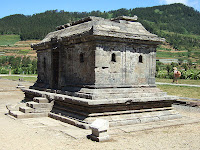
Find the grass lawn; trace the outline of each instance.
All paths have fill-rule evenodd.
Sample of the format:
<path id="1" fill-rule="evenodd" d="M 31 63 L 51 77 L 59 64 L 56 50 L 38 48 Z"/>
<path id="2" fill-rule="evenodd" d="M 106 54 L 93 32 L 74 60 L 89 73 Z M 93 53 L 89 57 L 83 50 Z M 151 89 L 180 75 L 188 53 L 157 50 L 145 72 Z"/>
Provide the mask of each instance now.
<path id="1" fill-rule="evenodd" d="M 37 75 L 27 75 L 26 77 L 18 76 L 1 76 L 0 78 L 5 79 L 14 80 L 18 81 L 20 77 L 23 81 L 34 82 L 37 80 Z"/>
<path id="2" fill-rule="evenodd" d="M 200 80 L 192 80 L 182 79 L 178 79 L 178 83 L 181 84 L 189 84 L 196 85 L 200 85 Z M 173 79 L 166 79 L 160 78 L 156 78 L 156 82 L 161 82 L 168 83 L 172 83 Z"/>
<path id="3" fill-rule="evenodd" d="M 158 85 L 156 86 L 165 92 L 169 93 L 167 94 L 169 95 L 173 95 L 181 97 L 185 97 L 194 98 L 200 99 L 200 88 L 198 87 L 184 87 L 180 86 L 166 85 Z"/>

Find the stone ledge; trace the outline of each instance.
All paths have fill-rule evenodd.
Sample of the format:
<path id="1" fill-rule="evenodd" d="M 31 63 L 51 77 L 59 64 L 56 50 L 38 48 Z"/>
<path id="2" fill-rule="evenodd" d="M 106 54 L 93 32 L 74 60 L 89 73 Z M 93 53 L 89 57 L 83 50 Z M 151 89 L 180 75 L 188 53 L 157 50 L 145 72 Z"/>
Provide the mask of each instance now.
<path id="1" fill-rule="evenodd" d="M 82 116 L 77 114 L 69 113 L 64 116 L 61 114 L 56 114 L 51 112 L 49 113 L 49 117 L 59 120 L 84 129 L 89 129 L 89 125 L 95 120 L 98 118 L 101 119 L 108 120 L 111 127 L 117 126 L 121 126 L 133 124 L 139 124 L 149 122 L 153 122 L 165 120 L 170 120 L 180 118 L 182 117 L 179 113 L 174 110 L 162 110 L 164 111 L 146 112 L 135 113 L 125 114 L 120 114 L 118 115 L 114 114 L 110 114 L 107 116 L 96 116 L 90 117 Z"/>
<path id="2" fill-rule="evenodd" d="M 27 118 L 31 118 L 44 117 L 48 117 L 48 113 L 24 113 L 20 111 L 9 111 L 9 113 L 10 115 L 15 117 L 16 118 L 20 119 Z"/>
<path id="3" fill-rule="evenodd" d="M 34 112 L 34 109 L 26 106 L 22 107 L 19 107 L 19 111 L 23 112 L 24 113 L 30 113 Z"/>
<path id="4" fill-rule="evenodd" d="M 171 96 L 155 97 L 151 97 L 133 98 L 129 98 L 111 99 L 105 99 L 93 100 L 77 97 L 70 96 L 61 94 L 50 93 L 48 92 L 35 90 L 33 89 L 22 89 L 23 92 L 34 95 L 39 95 L 43 97 L 45 97 L 50 100 L 55 100 L 64 101 L 62 102 L 67 101 L 69 103 L 74 103 L 84 105 L 94 105 L 111 104 L 116 104 L 130 102 L 141 102 L 156 101 L 175 100 L 178 98 L 175 96 Z"/>

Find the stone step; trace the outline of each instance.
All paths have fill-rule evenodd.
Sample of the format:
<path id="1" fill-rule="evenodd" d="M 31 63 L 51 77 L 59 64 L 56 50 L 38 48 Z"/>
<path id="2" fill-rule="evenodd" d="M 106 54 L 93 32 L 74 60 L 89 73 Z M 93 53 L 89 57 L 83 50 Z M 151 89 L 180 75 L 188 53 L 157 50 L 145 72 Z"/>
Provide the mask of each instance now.
<path id="1" fill-rule="evenodd" d="M 40 113 L 49 112 L 53 109 L 51 108 L 36 108 L 35 110 L 34 108 L 34 113 Z"/>
<path id="2" fill-rule="evenodd" d="M 120 127 L 120 131 L 124 131 L 126 133 L 134 132 L 138 131 L 142 131 L 151 129 L 167 127 L 174 126 L 186 125 L 187 124 L 196 123 L 200 122 L 200 119 L 196 118 L 184 117 L 175 119 L 167 120 L 163 120 L 156 122 L 148 122 L 139 124 L 131 125 L 122 126 Z M 109 133 L 111 134 L 115 133 L 116 131 L 114 130 Z M 115 129 L 117 128 L 115 127 L 114 127 Z"/>
<path id="3" fill-rule="evenodd" d="M 104 115 L 100 116 L 87 117 L 83 119 L 81 116 L 74 114 L 73 116 L 70 112 L 69 114 L 71 114 L 70 116 L 66 115 L 58 114 L 51 112 L 49 113 L 49 117 L 53 118 L 60 121 L 65 122 L 78 127 L 86 129 L 90 129 L 87 127 L 94 121 L 98 118 L 108 120 L 111 127 L 116 126 L 128 125 L 132 124 L 138 124 L 150 122 L 154 122 L 166 120 L 170 120 L 177 119 L 182 117 L 177 111 L 173 110 L 162 110 L 160 111 L 154 111 L 150 112 L 146 111 L 138 113 L 126 113 L 118 115 L 112 115 L 112 114 L 105 116 Z"/>
<path id="4" fill-rule="evenodd" d="M 89 90 L 87 89 L 79 91 L 72 92 L 68 91 L 62 92 L 62 94 L 64 94 L 74 96 L 74 94 L 80 94 L 78 95 L 85 94 L 83 95 L 99 94 L 112 94 L 127 93 L 125 94 L 130 93 L 154 93 L 161 92 L 163 91 L 157 88 L 147 89 L 141 88 L 125 89 L 126 88 L 120 89 L 114 88 L 112 89 L 92 89 L 94 90 L 89 89 Z"/>
<path id="5" fill-rule="evenodd" d="M 193 112 L 198 113 L 196 112 L 200 113 L 200 107 L 198 106 L 193 106 L 186 104 L 174 104 L 172 105 L 176 110 L 180 111 Z"/>
<path id="6" fill-rule="evenodd" d="M 28 101 L 30 102 L 26 102 L 26 106 L 28 107 L 32 107 L 30 106 L 34 104 L 38 104 L 38 103 L 33 101 Z"/>
<path id="7" fill-rule="evenodd" d="M 26 118 L 26 117 L 25 113 L 24 113 L 20 111 L 9 111 L 9 114 L 14 117 L 19 119 Z"/>
<path id="8" fill-rule="evenodd" d="M 111 88 L 95 89 L 84 88 L 72 90 L 74 89 L 72 88 L 71 88 L 67 90 L 66 91 L 66 92 L 70 92 L 71 91 L 72 93 L 76 92 L 83 93 L 87 93 L 89 94 L 97 92 L 98 93 L 125 93 L 129 92 L 127 93 L 134 92 L 144 92 L 146 93 L 151 92 L 149 93 L 154 92 L 161 92 L 163 91 L 158 88 L 154 87 L 139 87 L 137 88 Z"/>
<path id="9" fill-rule="evenodd" d="M 112 104 L 126 103 L 139 102 L 145 102 L 156 101 L 175 100 L 178 98 L 175 96 L 171 96 L 155 97 L 146 97 L 130 98 L 122 98 L 106 99 L 102 99 L 94 100 L 86 99 L 78 97 L 73 97 L 65 95 L 63 97 L 62 95 L 63 102 L 66 101 L 67 103 L 71 103 L 75 104 L 75 103 L 79 104 L 94 105 Z M 58 98 L 57 96 L 56 99 Z"/>
<path id="10" fill-rule="evenodd" d="M 178 98 L 175 96 L 165 96 L 161 97 L 146 97 L 130 98 L 122 98 L 108 99 L 96 100 L 92 100 L 89 102 L 91 105 L 102 104 L 106 104 L 121 103 L 125 103 L 140 102 L 145 102 L 156 101 L 171 100 L 175 100 Z"/>
<path id="11" fill-rule="evenodd" d="M 43 103 L 31 102 L 27 102 L 27 106 L 33 108 L 37 109 L 38 108 L 52 108 L 52 104 L 50 103 Z"/>
<path id="12" fill-rule="evenodd" d="M 74 93 L 72 96 L 84 98 L 91 99 L 96 99 L 111 98 L 132 98 L 147 97 L 157 97 L 155 96 L 160 97 L 165 96 L 168 94 L 165 92 L 158 92 L 156 93 L 105 93 L 103 94 L 95 93 L 92 95 L 85 94 L 81 93 Z"/>
<path id="13" fill-rule="evenodd" d="M 49 103 L 49 100 L 47 98 L 39 97 L 34 97 L 33 100 L 34 102 L 41 103 Z"/>
<path id="14" fill-rule="evenodd" d="M 152 88 L 129 88 L 117 88 L 99 89 L 88 89 L 84 88 L 79 91 L 72 92 L 68 91 L 58 91 L 57 90 L 58 94 L 62 94 L 71 96 L 84 98 L 89 99 L 94 99 L 94 94 L 96 97 L 96 95 L 100 97 L 101 94 L 101 98 L 110 96 L 111 99 L 113 95 L 113 99 L 115 95 L 118 95 L 122 98 L 122 97 L 126 97 L 126 95 L 129 95 L 129 97 L 131 96 L 143 94 L 143 95 L 154 94 L 161 93 L 165 93 L 159 89 L 154 87 L 155 88 L 150 87 Z M 117 97 L 119 96 L 115 96 Z"/>
<path id="15" fill-rule="evenodd" d="M 34 109 L 26 106 L 22 106 L 24 107 L 19 107 L 19 111 L 23 112 L 24 113 L 30 113 L 34 112 Z"/>
<path id="16" fill-rule="evenodd" d="M 35 109 L 30 107 L 24 106 L 26 107 L 20 107 L 19 110 L 20 111 L 24 113 L 38 113 L 49 112 L 53 109 L 48 107 L 49 108 L 35 108 Z"/>
<path id="17" fill-rule="evenodd" d="M 9 111 L 9 113 L 10 115 L 15 117 L 16 118 L 20 119 L 27 118 L 33 118 L 44 117 L 48 117 L 48 113 L 24 113 L 20 111 Z"/>
<path id="18" fill-rule="evenodd" d="M 52 113 L 50 112 L 48 116 L 51 118 L 58 120 L 60 120 L 62 122 L 70 124 L 80 128 L 89 130 L 89 124 L 85 123 L 79 122 L 79 120 L 69 117 L 59 115 L 59 114 Z"/>
<path id="19" fill-rule="evenodd" d="M 56 101 L 61 101 L 74 104 L 83 105 L 95 105 L 108 104 L 112 104 L 125 103 L 130 101 L 133 102 L 140 102 L 157 101 L 172 100 L 176 100 L 179 98 L 175 96 L 172 96 L 156 97 L 152 97 L 134 98 L 121 98 L 107 99 L 103 99 L 93 100 L 77 97 L 70 96 L 61 94 L 52 93 L 41 91 L 36 90 L 32 89 L 28 90 L 23 89 L 23 91 L 28 93 L 32 93 L 32 92 L 38 95 L 45 95 L 46 97 L 50 97 Z M 29 104 L 27 104 L 28 107 Z M 26 102 L 28 103 L 30 102 Z M 34 103 L 36 103 L 35 101 Z"/>

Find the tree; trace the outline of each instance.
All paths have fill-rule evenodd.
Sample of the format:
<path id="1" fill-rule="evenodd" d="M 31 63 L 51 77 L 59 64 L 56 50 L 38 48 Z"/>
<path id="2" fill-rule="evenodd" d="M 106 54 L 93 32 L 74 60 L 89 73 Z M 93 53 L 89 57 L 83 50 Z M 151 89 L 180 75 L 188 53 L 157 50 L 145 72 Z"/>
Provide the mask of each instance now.
<path id="1" fill-rule="evenodd" d="M 172 67 L 170 66 L 172 65 L 167 65 L 166 68 L 168 75 L 170 74 L 170 71 Z"/>

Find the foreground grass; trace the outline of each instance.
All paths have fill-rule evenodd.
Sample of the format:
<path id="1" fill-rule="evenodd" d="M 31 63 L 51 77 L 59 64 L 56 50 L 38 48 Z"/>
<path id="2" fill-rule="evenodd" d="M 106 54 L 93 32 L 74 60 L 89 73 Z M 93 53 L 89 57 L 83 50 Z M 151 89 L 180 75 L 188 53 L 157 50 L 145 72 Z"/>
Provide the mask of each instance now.
<path id="1" fill-rule="evenodd" d="M 1 76 L 0 78 L 5 79 L 13 80 L 18 81 L 20 79 L 22 79 L 24 81 L 31 82 L 35 82 L 37 80 L 37 76 L 35 74 L 33 78 L 33 76 L 28 76 L 24 77 L 20 76 Z"/>
<path id="2" fill-rule="evenodd" d="M 165 85 L 158 85 L 156 86 L 165 92 L 169 93 L 167 94 L 169 95 L 173 95 L 181 97 L 185 97 L 194 98 L 200 99 L 200 88 L 198 87 L 185 87 L 181 86 Z"/>
<path id="3" fill-rule="evenodd" d="M 178 83 L 181 84 L 189 84 L 196 85 L 200 85 L 200 80 L 192 80 L 182 79 L 178 79 Z M 156 82 L 161 82 L 168 83 L 172 83 L 173 79 L 166 79 L 156 78 Z"/>

